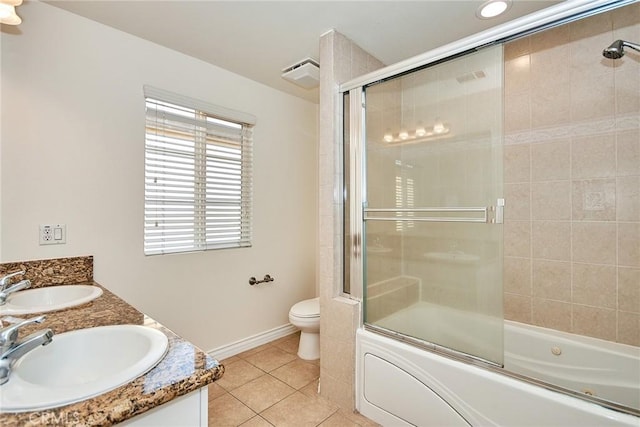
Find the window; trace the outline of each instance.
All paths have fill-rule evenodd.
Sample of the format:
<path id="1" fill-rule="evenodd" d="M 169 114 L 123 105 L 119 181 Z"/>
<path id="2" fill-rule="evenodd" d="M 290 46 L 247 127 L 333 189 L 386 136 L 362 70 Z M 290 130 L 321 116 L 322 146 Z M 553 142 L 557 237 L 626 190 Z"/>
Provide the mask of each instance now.
<path id="1" fill-rule="evenodd" d="M 252 130 L 256 119 L 251 115 L 223 108 L 200 101 L 145 86 L 146 123 L 145 138 L 145 172 L 144 253 L 148 255 L 251 246 L 252 152 Z"/>

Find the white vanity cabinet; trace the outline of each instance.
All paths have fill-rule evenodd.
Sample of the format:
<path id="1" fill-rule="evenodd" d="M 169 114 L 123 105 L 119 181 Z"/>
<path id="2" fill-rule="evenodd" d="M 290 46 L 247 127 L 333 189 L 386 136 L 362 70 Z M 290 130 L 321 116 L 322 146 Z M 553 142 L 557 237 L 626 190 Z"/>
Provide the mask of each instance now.
<path id="1" fill-rule="evenodd" d="M 208 387 L 205 386 L 186 395 L 177 398 L 123 422 L 119 425 L 130 427 L 208 427 Z"/>

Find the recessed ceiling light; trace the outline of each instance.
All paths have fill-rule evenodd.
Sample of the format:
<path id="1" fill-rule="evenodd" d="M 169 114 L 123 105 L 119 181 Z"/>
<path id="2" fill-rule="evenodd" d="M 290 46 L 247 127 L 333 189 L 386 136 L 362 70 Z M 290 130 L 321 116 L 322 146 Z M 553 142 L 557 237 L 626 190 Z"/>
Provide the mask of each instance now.
<path id="1" fill-rule="evenodd" d="M 497 16 L 503 13 L 508 10 L 511 6 L 511 0 L 489 0 L 481 5 L 476 12 L 476 16 L 481 19 L 489 19 Z"/>

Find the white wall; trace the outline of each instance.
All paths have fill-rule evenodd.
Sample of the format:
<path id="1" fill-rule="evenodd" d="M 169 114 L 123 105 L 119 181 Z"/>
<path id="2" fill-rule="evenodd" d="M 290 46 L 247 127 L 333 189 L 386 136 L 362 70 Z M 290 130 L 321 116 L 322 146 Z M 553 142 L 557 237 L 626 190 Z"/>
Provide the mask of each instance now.
<path id="1" fill-rule="evenodd" d="M 46 4 L 29 2 L 19 8 L 23 21 L 18 34 L 2 33 L 1 215 L 2 262 L 94 254 L 95 280 L 155 319 L 207 350 L 286 324 L 288 311 L 292 303 L 315 295 L 315 271 L 317 208 L 317 105 L 283 93 L 198 60 L 72 14 Z M 143 83 L 256 115 L 258 121 L 254 134 L 254 208 L 253 247 L 200 253 L 147 257 L 143 255 L 144 102 L 142 89 Z M 67 245 L 38 246 L 38 227 L 42 223 L 66 223 Z M 277 279 L 269 285 L 249 287 L 249 276 L 261 277 L 268 272 Z"/>

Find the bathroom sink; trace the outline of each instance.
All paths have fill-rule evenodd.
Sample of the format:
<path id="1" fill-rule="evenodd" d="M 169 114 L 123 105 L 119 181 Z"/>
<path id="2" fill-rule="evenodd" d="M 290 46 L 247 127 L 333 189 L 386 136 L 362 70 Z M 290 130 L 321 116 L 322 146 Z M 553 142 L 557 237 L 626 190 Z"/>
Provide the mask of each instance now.
<path id="1" fill-rule="evenodd" d="M 14 315 L 55 311 L 72 307 L 87 303 L 99 297 L 103 292 L 100 287 L 88 285 L 60 285 L 19 291 L 9 295 L 4 305 L 0 305 L 0 315 Z"/>
<path id="2" fill-rule="evenodd" d="M 18 360 L 14 366 L 8 382 L 0 387 L 0 412 L 18 412 L 43 410 L 57 407 L 91 398 L 116 388 L 138 377 L 153 368 L 164 356 L 168 347 L 168 338 L 159 330 L 137 325 L 116 325 L 83 329 L 55 335 L 49 345 L 36 348 Z"/>

